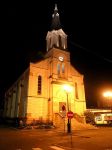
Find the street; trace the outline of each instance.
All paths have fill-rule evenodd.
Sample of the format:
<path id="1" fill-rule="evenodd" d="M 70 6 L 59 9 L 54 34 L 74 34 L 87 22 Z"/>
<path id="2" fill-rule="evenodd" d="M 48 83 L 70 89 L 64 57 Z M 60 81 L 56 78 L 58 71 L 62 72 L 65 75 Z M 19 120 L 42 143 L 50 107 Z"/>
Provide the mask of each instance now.
<path id="1" fill-rule="evenodd" d="M 70 134 L 64 133 L 64 131 L 60 131 L 56 129 L 28 129 L 30 130 L 12 128 L 0 127 L 0 150 L 72 150 L 96 150 L 112 150 L 112 128 L 110 127 L 105 127 L 96 129 L 80 130 L 72 131 L 72 133 Z"/>

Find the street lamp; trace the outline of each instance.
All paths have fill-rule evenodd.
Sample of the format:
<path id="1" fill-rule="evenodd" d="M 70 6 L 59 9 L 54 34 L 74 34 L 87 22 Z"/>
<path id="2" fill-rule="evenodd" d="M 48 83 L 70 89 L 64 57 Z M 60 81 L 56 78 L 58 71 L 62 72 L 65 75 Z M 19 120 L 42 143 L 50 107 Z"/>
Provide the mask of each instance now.
<path id="1" fill-rule="evenodd" d="M 111 91 L 107 91 L 103 93 L 103 96 L 107 98 L 108 98 L 108 103 L 106 104 L 110 104 L 109 103 L 110 98 L 112 98 L 112 92 Z M 108 106 L 109 108 L 109 105 L 107 105 Z M 112 106 L 110 106 L 110 107 L 111 107 Z"/>
<path id="2" fill-rule="evenodd" d="M 67 97 L 67 105 L 68 113 L 70 111 L 69 106 L 68 94 L 72 91 L 72 87 L 69 85 L 64 85 L 64 89 L 66 93 Z M 68 118 L 67 128 L 67 132 L 70 133 L 71 133 L 71 119 Z"/>

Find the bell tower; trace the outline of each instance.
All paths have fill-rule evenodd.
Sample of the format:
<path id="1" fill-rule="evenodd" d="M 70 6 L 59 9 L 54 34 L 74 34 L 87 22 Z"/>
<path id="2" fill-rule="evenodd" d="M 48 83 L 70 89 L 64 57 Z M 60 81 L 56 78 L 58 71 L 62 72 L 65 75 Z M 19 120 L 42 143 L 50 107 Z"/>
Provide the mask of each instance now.
<path id="1" fill-rule="evenodd" d="M 51 73 L 53 78 L 57 78 L 57 79 L 61 78 L 65 79 L 65 78 L 67 79 L 68 77 L 70 65 L 70 53 L 67 49 L 67 36 L 64 32 L 61 27 L 60 19 L 58 11 L 57 4 L 55 4 L 54 13 L 52 15 L 52 20 L 51 24 L 50 31 L 47 32 L 46 41 L 46 46 L 47 52 L 45 56 L 45 58 L 49 58 L 50 66 L 51 69 L 50 74 L 51 77 Z"/>

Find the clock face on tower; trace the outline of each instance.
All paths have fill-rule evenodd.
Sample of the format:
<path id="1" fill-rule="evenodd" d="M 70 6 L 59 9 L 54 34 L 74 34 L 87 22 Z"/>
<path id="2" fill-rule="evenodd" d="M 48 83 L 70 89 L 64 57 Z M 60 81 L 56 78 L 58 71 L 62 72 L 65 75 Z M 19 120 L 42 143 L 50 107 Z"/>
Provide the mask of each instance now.
<path id="1" fill-rule="evenodd" d="M 61 56 L 59 56 L 59 60 L 62 61 L 65 59 Z"/>

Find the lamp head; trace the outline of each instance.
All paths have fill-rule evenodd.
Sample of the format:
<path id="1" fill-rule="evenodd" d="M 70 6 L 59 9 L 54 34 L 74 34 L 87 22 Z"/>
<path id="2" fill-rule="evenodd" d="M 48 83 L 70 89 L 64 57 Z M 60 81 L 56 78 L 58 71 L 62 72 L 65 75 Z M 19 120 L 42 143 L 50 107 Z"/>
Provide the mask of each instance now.
<path id="1" fill-rule="evenodd" d="M 64 85 L 63 86 L 64 90 L 68 93 L 69 93 L 73 90 L 72 86 L 71 86 L 67 84 L 66 84 Z"/>
<path id="2" fill-rule="evenodd" d="M 108 91 L 106 92 L 104 92 L 103 95 L 105 97 L 112 97 L 112 92 Z"/>

